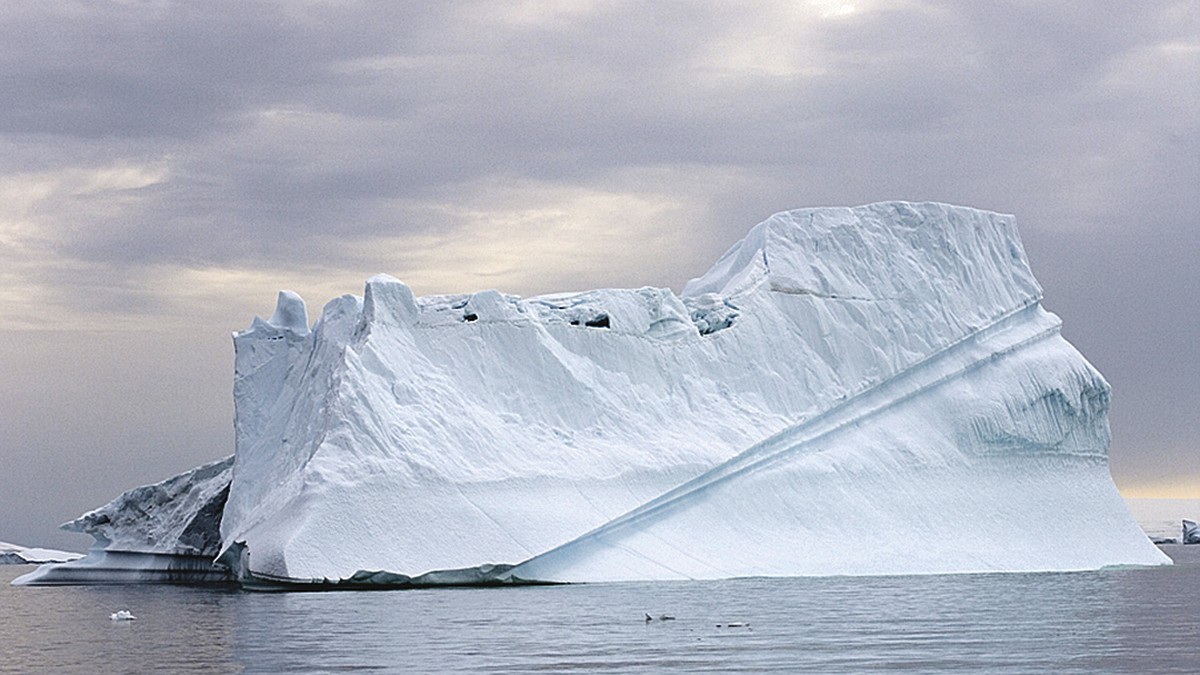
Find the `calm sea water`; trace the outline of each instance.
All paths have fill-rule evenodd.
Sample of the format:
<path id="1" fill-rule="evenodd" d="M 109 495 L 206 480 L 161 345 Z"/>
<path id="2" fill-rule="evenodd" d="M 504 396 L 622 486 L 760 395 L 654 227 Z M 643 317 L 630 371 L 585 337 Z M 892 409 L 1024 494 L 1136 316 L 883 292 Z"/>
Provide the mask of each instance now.
<path id="1" fill-rule="evenodd" d="M 413 672 L 536 671 L 549 672 L 778 671 L 845 672 L 899 671 L 1200 673 L 1200 547 L 1167 547 L 1183 565 L 1076 573 L 776 579 L 412 591 L 262 594 L 228 590 L 160 586 L 13 588 L 7 583 L 29 567 L 0 567 L 0 672 Z M 112 622 L 108 615 L 123 608 L 135 613 L 137 621 Z M 674 616 L 675 620 L 645 622 L 644 614 Z"/>

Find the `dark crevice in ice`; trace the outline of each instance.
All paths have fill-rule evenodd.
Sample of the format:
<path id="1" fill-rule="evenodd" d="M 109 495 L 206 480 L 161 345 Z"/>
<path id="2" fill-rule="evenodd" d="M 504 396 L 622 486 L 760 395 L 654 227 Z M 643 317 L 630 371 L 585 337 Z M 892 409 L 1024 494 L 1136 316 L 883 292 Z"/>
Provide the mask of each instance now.
<path id="1" fill-rule="evenodd" d="M 199 510 L 181 534 L 179 538 L 180 548 L 193 548 L 199 555 L 211 558 L 216 556 L 220 549 L 220 526 L 224 508 L 228 498 L 230 487 L 228 483 L 224 488 Z"/>

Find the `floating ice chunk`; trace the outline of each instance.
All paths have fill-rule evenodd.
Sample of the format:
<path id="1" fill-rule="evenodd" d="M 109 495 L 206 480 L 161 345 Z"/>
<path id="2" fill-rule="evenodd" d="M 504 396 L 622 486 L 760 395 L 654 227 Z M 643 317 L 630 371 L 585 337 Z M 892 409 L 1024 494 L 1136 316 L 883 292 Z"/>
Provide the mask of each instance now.
<path id="1" fill-rule="evenodd" d="M 110 620 L 117 621 L 127 621 L 136 620 L 137 617 L 127 610 L 120 610 L 110 615 Z"/>

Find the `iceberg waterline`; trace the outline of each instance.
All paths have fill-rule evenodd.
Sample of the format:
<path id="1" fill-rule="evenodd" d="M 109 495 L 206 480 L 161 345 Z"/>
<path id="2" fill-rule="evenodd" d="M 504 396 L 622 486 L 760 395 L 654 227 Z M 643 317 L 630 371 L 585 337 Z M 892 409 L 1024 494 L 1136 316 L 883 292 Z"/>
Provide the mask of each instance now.
<path id="1" fill-rule="evenodd" d="M 89 520 L 103 550 L 183 555 L 182 523 L 223 494 L 219 518 L 206 518 L 219 560 L 247 585 L 339 582 L 347 585 L 599 581 L 785 575 L 874 574 L 1093 569 L 1117 564 L 1168 564 L 1130 516 L 1107 471 L 1109 385 L 1060 335 L 1058 318 L 1044 310 L 1011 216 L 934 203 L 889 202 L 853 208 L 804 209 L 777 214 L 756 227 L 679 296 L 666 289 L 601 290 L 524 299 L 495 292 L 418 298 L 400 281 L 383 275 L 368 280 L 364 294 L 331 300 L 310 330 L 303 300 L 283 291 L 273 317 L 235 335 L 236 451 L 227 477 L 180 491 L 144 523 Z"/>

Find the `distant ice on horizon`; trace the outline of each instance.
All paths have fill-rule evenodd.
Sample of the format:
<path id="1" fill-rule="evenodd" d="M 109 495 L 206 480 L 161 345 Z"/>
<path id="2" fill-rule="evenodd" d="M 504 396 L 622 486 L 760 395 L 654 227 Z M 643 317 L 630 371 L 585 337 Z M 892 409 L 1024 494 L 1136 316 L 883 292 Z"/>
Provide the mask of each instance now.
<path id="1" fill-rule="evenodd" d="M 1182 519 L 1200 521 L 1200 499 L 1171 499 L 1126 497 L 1125 499 L 1135 519 L 1149 537 L 1157 539 L 1166 538 L 1180 538 L 1182 533 Z"/>

